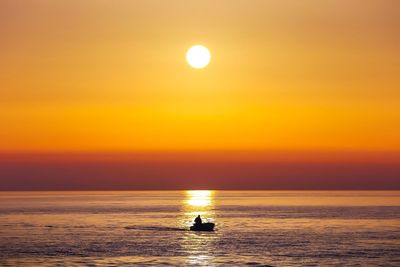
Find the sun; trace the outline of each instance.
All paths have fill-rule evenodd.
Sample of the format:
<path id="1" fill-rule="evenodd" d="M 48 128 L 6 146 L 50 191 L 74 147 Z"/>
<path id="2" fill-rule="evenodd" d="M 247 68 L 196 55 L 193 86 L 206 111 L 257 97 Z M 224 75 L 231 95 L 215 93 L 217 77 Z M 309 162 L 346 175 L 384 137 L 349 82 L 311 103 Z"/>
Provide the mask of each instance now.
<path id="1" fill-rule="evenodd" d="M 210 62 L 211 58 L 211 55 L 209 49 L 202 45 L 194 45 L 196 46 L 192 46 L 187 52 L 186 55 L 186 59 L 189 65 L 194 68 L 199 69 L 205 68 Z"/>

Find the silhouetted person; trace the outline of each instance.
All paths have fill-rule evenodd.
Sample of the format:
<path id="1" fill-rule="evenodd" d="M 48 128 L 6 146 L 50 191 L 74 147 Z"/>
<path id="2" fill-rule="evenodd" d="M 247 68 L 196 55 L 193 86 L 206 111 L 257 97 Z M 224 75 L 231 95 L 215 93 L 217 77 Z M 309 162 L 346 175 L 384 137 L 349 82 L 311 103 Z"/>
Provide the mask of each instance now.
<path id="1" fill-rule="evenodd" d="M 194 219 L 195 225 L 201 225 L 202 224 L 202 220 L 199 214 L 195 219 L 195 221 Z"/>

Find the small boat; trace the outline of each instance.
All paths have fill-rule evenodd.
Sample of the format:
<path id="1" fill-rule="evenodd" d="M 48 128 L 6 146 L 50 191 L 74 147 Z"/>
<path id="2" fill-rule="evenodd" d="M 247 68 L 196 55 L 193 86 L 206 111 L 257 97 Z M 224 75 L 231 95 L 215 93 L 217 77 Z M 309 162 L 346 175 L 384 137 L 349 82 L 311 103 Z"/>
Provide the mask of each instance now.
<path id="1" fill-rule="evenodd" d="M 213 223 L 211 223 L 207 222 L 209 223 L 195 224 L 192 226 L 190 228 L 191 231 L 214 231 L 215 224 Z"/>

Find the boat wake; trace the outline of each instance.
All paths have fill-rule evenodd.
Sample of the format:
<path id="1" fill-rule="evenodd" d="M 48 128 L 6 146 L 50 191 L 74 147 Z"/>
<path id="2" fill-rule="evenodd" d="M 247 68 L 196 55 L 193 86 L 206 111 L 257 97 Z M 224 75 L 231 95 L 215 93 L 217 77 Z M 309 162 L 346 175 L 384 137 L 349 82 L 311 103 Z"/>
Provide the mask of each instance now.
<path id="1" fill-rule="evenodd" d="M 130 230 L 136 230 L 153 231 L 185 231 L 188 229 L 174 227 L 170 227 L 154 226 L 126 226 L 125 229 Z"/>

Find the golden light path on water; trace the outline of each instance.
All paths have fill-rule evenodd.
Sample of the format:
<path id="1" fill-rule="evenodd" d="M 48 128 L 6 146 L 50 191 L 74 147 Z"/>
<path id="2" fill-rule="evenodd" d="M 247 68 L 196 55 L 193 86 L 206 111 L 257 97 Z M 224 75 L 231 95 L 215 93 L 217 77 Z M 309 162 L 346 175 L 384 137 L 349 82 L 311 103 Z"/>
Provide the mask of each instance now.
<path id="1" fill-rule="evenodd" d="M 186 191 L 187 199 L 187 204 L 194 207 L 206 207 L 211 205 L 212 203 L 213 191 L 207 190 L 188 190 L 190 191 Z"/>
<path id="2" fill-rule="evenodd" d="M 212 266 L 214 258 L 213 254 L 215 243 L 218 239 L 218 235 L 217 232 L 187 232 L 182 240 L 181 244 L 184 251 L 189 254 L 186 259 L 187 265 L 206 266 Z M 186 228 L 193 224 L 193 220 L 197 215 L 201 215 L 203 221 L 210 221 L 214 222 L 216 219 L 214 207 L 215 203 L 215 191 L 207 190 L 189 190 L 185 192 L 182 208 L 183 206 L 183 217 L 181 221 L 182 226 Z"/>
<path id="3" fill-rule="evenodd" d="M 201 215 L 203 221 L 215 221 L 215 213 L 214 209 L 215 203 L 215 196 L 216 192 L 211 190 L 188 190 L 184 192 L 184 196 L 182 204 L 182 210 L 183 216 L 182 221 L 182 226 L 187 227 L 192 225 L 194 219 L 197 215 Z"/>

